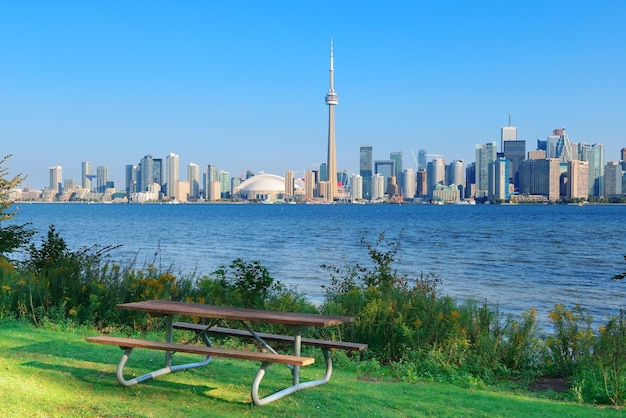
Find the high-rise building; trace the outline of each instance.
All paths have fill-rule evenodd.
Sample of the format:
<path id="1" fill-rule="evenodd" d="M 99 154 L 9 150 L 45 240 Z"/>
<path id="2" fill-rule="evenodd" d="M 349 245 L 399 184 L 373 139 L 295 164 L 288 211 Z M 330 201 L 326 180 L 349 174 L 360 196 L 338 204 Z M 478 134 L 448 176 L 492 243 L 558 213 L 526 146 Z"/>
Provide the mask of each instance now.
<path id="1" fill-rule="evenodd" d="M 605 196 L 608 198 L 613 198 L 622 196 L 623 193 L 622 188 L 622 182 L 623 172 L 621 166 L 618 162 L 607 162 L 604 173 L 604 180 L 605 184 L 604 188 L 605 192 Z"/>
<path id="2" fill-rule="evenodd" d="M 597 144 L 591 145 L 583 143 L 580 143 L 578 147 L 579 149 L 579 159 L 589 163 L 588 172 L 589 187 L 588 194 L 590 196 L 598 197 L 605 196 L 604 187 L 605 150 L 603 144 Z"/>
<path id="3" fill-rule="evenodd" d="M 509 175 L 511 181 L 514 185 L 515 189 L 519 189 L 519 168 L 521 161 L 525 160 L 526 150 L 526 144 L 524 140 L 507 140 L 503 142 L 503 150 L 504 158 L 507 158 L 510 162 L 510 169 L 511 171 Z"/>
<path id="4" fill-rule="evenodd" d="M 408 168 L 403 171 L 402 180 L 403 178 L 401 195 L 403 195 L 405 199 L 413 199 L 416 195 L 416 185 L 417 187 L 416 176 L 414 170 L 410 168 Z"/>
<path id="5" fill-rule="evenodd" d="M 218 173 L 218 179 L 220 187 L 220 198 L 229 198 L 231 193 L 230 186 L 230 174 L 228 171 L 220 170 Z"/>
<path id="6" fill-rule="evenodd" d="M 87 161 L 88 162 L 82 162 L 81 167 L 81 187 L 87 190 L 91 191 L 92 189 L 92 183 L 91 179 L 92 171 L 92 163 Z"/>
<path id="7" fill-rule="evenodd" d="M 315 177 L 315 173 L 311 170 L 307 170 L 305 173 L 305 181 L 304 179 L 305 190 L 304 197 L 306 201 L 310 201 L 314 199 L 316 182 Z"/>
<path id="8" fill-rule="evenodd" d="M 403 173 L 403 155 L 402 151 L 399 151 L 395 152 L 391 152 L 390 155 L 390 160 L 393 160 L 395 163 L 395 169 L 394 176 L 398 179 L 400 178 L 402 173 Z"/>
<path id="9" fill-rule="evenodd" d="M 189 163 L 187 170 L 187 176 L 189 184 L 190 189 L 189 194 L 191 198 L 195 199 L 199 198 L 200 194 L 200 168 L 198 164 L 194 163 Z"/>
<path id="10" fill-rule="evenodd" d="M 475 162 L 476 166 L 475 176 L 476 180 L 475 187 L 475 193 L 476 197 L 482 197 L 487 196 L 488 190 L 488 182 L 489 164 L 497 159 L 497 145 L 495 141 L 490 143 L 476 145 L 476 158 Z"/>
<path id="11" fill-rule="evenodd" d="M 50 166 L 49 169 L 49 189 L 55 193 L 60 193 L 62 190 L 63 183 L 62 172 L 62 166 Z"/>
<path id="12" fill-rule="evenodd" d="M 621 157 L 621 161 L 626 161 L 626 147 L 624 148 L 622 148 L 620 152 Z"/>
<path id="13" fill-rule="evenodd" d="M 295 174 L 292 170 L 287 170 L 284 174 L 284 181 L 285 187 L 284 191 L 286 200 L 288 198 L 293 198 L 295 195 Z"/>
<path id="14" fill-rule="evenodd" d="M 330 192 L 326 198 L 330 201 L 334 200 L 338 193 L 337 188 L 337 178 L 335 132 L 335 119 L 334 106 L 338 104 L 338 97 L 334 90 L 334 70 L 333 43 L 331 38 L 330 49 L 330 85 L 329 90 L 325 98 L 326 103 L 329 108 L 328 142 L 327 167 L 327 177 L 331 183 L 329 188 Z"/>
<path id="15" fill-rule="evenodd" d="M 465 165 L 463 160 L 456 160 L 448 165 L 446 172 L 446 184 L 451 185 L 455 185 L 459 188 L 460 196 L 463 197 L 465 196 L 465 184 L 466 172 Z"/>
<path id="16" fill-rule="evenodd" d="M 363 193 L 362 198 L 368 200 L 372 198 L 372 184 L 373 168 L 373 147 L 370 145 L 364 145 L 360 147 L 360 162 L 359 173 L 362 178 L 363 188 Z"/>
<path id="17" fill-rule="evenodd" d="M 425 170 L 427 165 L 427 153 L 425 149 L 419 149 L 418 152 L 418 160 L 417 162 L 418 166 L 418 170 Z"/>
<path id="18" fill-rule="evenodd" d="M 489 166 L 489 185 L 488 196 L 489 200 L 494 201 L 500 200 L 504 201 L 508 201 L 510 197 L 509 180 L 510 166 L 510 161 L 505 158 L 500 158 L 495 161 L 491 162 Z"/>
<path id="19" fill-rule="evenodd" d="M 427 195 L 432 197 L 437 185 L 445 185 L 445 160 L 441 158 L 434 158 L 432 161 L 427 163 L 426 175 L 427 181 Z"/>
<path id="20" fill-rule="evenodd" d="M 166 174 L 167 178 L 166 183 L 166 196 L 172 199 L 176 199 L 176 186 L 179 180 L 179 156 L 174 153 L 170 153 L 166 158 L 166 162 L 167 170 Z"/>
<path id="21" fill-rule="evenodd" d="M 507 141 L 516 141 L 517 139 L 517 129 L 516 127 L 511 125 L 511 115 L 509 112 L 509 121 L 508 125 L 501 128 L 501 149 L 503 153 L 505 148 L 504 142 Z"/>
<path id="22" fill-rule="evenodd" d="M 130 197 L 130 194 L 138 192 L 138 166 L 130 164 L 125 166 L 125 188 L 127 197 Z"/>
<path id="23" fill-rule="evenodd" d="M 567 163 L 567 196 L 571 199 L 576 199 L 581 198 L 586 200 L 589 196 L 589 190 L 588 186 L 589 182 L 588 178 L 589 172 L 589 165 L 588 161 L 572 160 Z"/>
<path id="24" fill-rule="evenodd" d="M 204 177 L 204 193 L 205 199 L 212 200 L 217 200 L 215 199 L 211 199 L 211 196 L 215 197 L 220 195 L 219 186 L 217 191 L 213 191 L 212 189 L 215 183 L 218 182 L 218 172 L 215 166 L 210 164 L 206 166 Z"/>
<path id="25" fill-rule="evenodd" d="M 96 173 L 96 184 L 97 190 L 100 194 L 105 192 L 107 188 L 108 176 L 108 167 L 104 166 L 97 166 Z"/>
<path id="26" fill-rule="evenodd" d="M 350 190 L 350 198 L 353 200 L 358 200 L 363 199 L 363 179 L 361 175 L 357 174 L 353 174 L 351 177 L 350 184 L 351 185 Z"/>
<path id="27" fill-rule="evenodd" d="M 385 185 L 389 185 L 391 177 L 395 177 L 395 160 L 374 160 L 374 168 L 375 174 L 379 174 L 383 176 L 383 181 Z M 389 193 L 389 190 L 385 190 L 386 193 Z"/>
<path id="28" fill-rule="evenodd" d="M 384 176 L 380 174 L 374 174 L 372 177 L 372 200 L 383 199 L 385 194 L 385 189 L 386 185 Z"/>
<path id="29" fill-rule="evenodd" d="M 138 183 L 140 186 L 140 191 L 142 192 L 152 190 L 151 186 L 156 183 L 159 187 L 163 184 L 160 182 L 161 178 L 161 167 L 160 165 L 161 159 L 155 159 L 150 155 L 145 155 L 141 160 L 139 164 L 139 168 Z"/>
<path id="30" fill-rule="evenodd" d="M 551 201 L 557 201 L 560 196 L 560 175 L 561 173 L 559 160 L 555 158 L 549 159 L 530 159 L 522 161 L 520 165 L 520 187 L 519 191 L 521 194 L 538 195 L 542 195 Z"/>

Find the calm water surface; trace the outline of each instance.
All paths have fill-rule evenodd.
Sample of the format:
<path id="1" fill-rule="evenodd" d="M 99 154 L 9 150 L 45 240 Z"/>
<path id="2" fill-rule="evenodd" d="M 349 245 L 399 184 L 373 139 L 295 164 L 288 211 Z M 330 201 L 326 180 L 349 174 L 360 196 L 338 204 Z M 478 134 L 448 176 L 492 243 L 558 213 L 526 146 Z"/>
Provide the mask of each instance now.
<path id="1" fill-rule="evenodd" d="M 158 204 L 18 204 L 16 223 L 31 222 L 42 237 L 52 223 L 73 250 L 93 245 L 124 245 L 112 255 L 119 261 L 137 259 L 142 264 L 153 261 L 162 267 L 184 272 L 207 274 L 239 257 L 248 261 L 259 260 L 276 279 L 299 288 L 313 301 L 321 301 L 330 276 L 319 266 L 324 263 L 341 265 L 368 262 L 367 250 L 360 242 L 361 236 L 373 243 L 382 231 L 388 239 L 401 236 L 398 269 L 416 276 L 421 271 L 433 273 L 442 280 L 441 291 L 458 299 L 473 299 L 499 305 L 502 311 L 516 313 L 535 308 L 543 320 L 556 302 L 572 307 L 577 303 L 589 308 L 597 320 L 626 306 L 626 281 L 612 281 L 611 277 L 626 270 L 626 240 L 624 234 L 626 206 L 604 205 L 569 206 L 565 205 L 484 205 L 471 206 L 449 205 L 342 205 Z"/>

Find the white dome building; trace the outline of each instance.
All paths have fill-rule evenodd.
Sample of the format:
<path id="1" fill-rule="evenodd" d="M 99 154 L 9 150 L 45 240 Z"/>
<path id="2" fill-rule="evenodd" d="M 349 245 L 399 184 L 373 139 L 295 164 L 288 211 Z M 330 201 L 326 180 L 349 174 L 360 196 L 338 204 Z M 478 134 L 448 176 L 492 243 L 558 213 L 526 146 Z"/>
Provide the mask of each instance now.
<path id="1" fill-rule="evenodd" d="M 259 200 L 263 201 L 280 200 L 285 198 L 285 179 L 279 175 L 261 173 L 246 180 L 233 190 L 233 197 L 248 200 Z M 295 179 L 295 195 L 302 195 L 303 187 L 301 179 Z"/>

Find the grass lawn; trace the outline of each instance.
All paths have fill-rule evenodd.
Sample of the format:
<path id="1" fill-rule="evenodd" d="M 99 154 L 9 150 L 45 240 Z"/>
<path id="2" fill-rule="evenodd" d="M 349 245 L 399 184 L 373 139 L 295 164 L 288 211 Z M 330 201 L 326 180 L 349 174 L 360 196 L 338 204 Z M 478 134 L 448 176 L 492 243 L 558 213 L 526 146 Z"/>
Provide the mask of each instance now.
<path id="1" fill-rule="evenodd" d="M 0 322 L 0 416 L 5 417 L 117 417 L 121 416 L 144 417 L 239 417 L 243 416 L 258 417 L 396 417 L 419 416 L 456 417 L 623 417 L 623 410 L 612 408 L 598 408 L 507 393 L 493 389 L 469 389 L 443 384 L 429 383 L 411 384 L 383 378 L 367 378 L 353 365 L 336 368 L 329 384 L 299 392 L 263 407 L 253 406 L 250 399 L 250 387 L 259 363 L 226 359 L 215 359 L 206 367 L 171 374 L 130 387 L 121 387 L 115 376 L 115 369 L 123 351 L 116 347 L 85 343 L 85 337 L 97 333 L 82 329 L 60 330 L 51 326 L 36 328 L 26 323 L 5 320 Z M 127 365 L 127 374 L 139 375 L 162 366 L 164 353 L 149 350 L 135 349 Z M 279 388 L 290 379 L 289 369 L 275 364 L 270 369 L 260 388 L 270 390 Z M 302 369 L 302 381 L 323 376 L 323 361 L 317 361 L 315 365 Z M 197 356 L 179 355 L 182 360 L 193 361 Z"/>

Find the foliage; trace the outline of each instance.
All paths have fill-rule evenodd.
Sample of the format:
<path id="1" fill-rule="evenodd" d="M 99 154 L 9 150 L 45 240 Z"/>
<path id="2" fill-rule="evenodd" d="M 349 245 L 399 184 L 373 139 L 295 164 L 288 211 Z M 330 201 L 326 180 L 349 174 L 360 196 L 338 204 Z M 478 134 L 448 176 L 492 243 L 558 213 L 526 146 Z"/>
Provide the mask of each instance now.
<path id="1" fill-rule="evenodd" d="M 626 276 L 626 272 L 622 272 L 624 273 L 617 274 L 612 277 L 613 280 L 620 280 L 625 278 Z M 625 261 L 626 260 L 626 256 L 624 256 Z"/>
<path id="2" fill-rule="evenodd" d="M 20 248 L 24 247 L 29 241 L 35 232 L 27 228 L 28 224 L 23 225 L 11 225 L 4 227 L 0 227 L 0 257 L 13 252 Z M 10 191 L 21 183 L 24 179 L 23 175 L 18 175 L 10 179 L 7 178 L 8 173 L 8 169 L 3 166 L 10 157 L 10 155 L 0 159 L 0 222 L 4 221 L 13 217 L 16 212 L 6 212 L 11 204 L 8 198 Z"/>
<path id="3" fill-rule="evenodd" d="M 281 283 L 272 278 L 268 270 L 257 261 L 247 262 L 240 258 L 236 258 L 228 267 L 222 266 L 212 273 L 213 279 L 200 283 L 200 287 L 206 289 L 209 296 L 209 302 L 215 304 L 224 304 L 234 306 L 239 306 L 249 308 L 263 308 L 270 297 L 283 289 L 283 285 Z"/>

